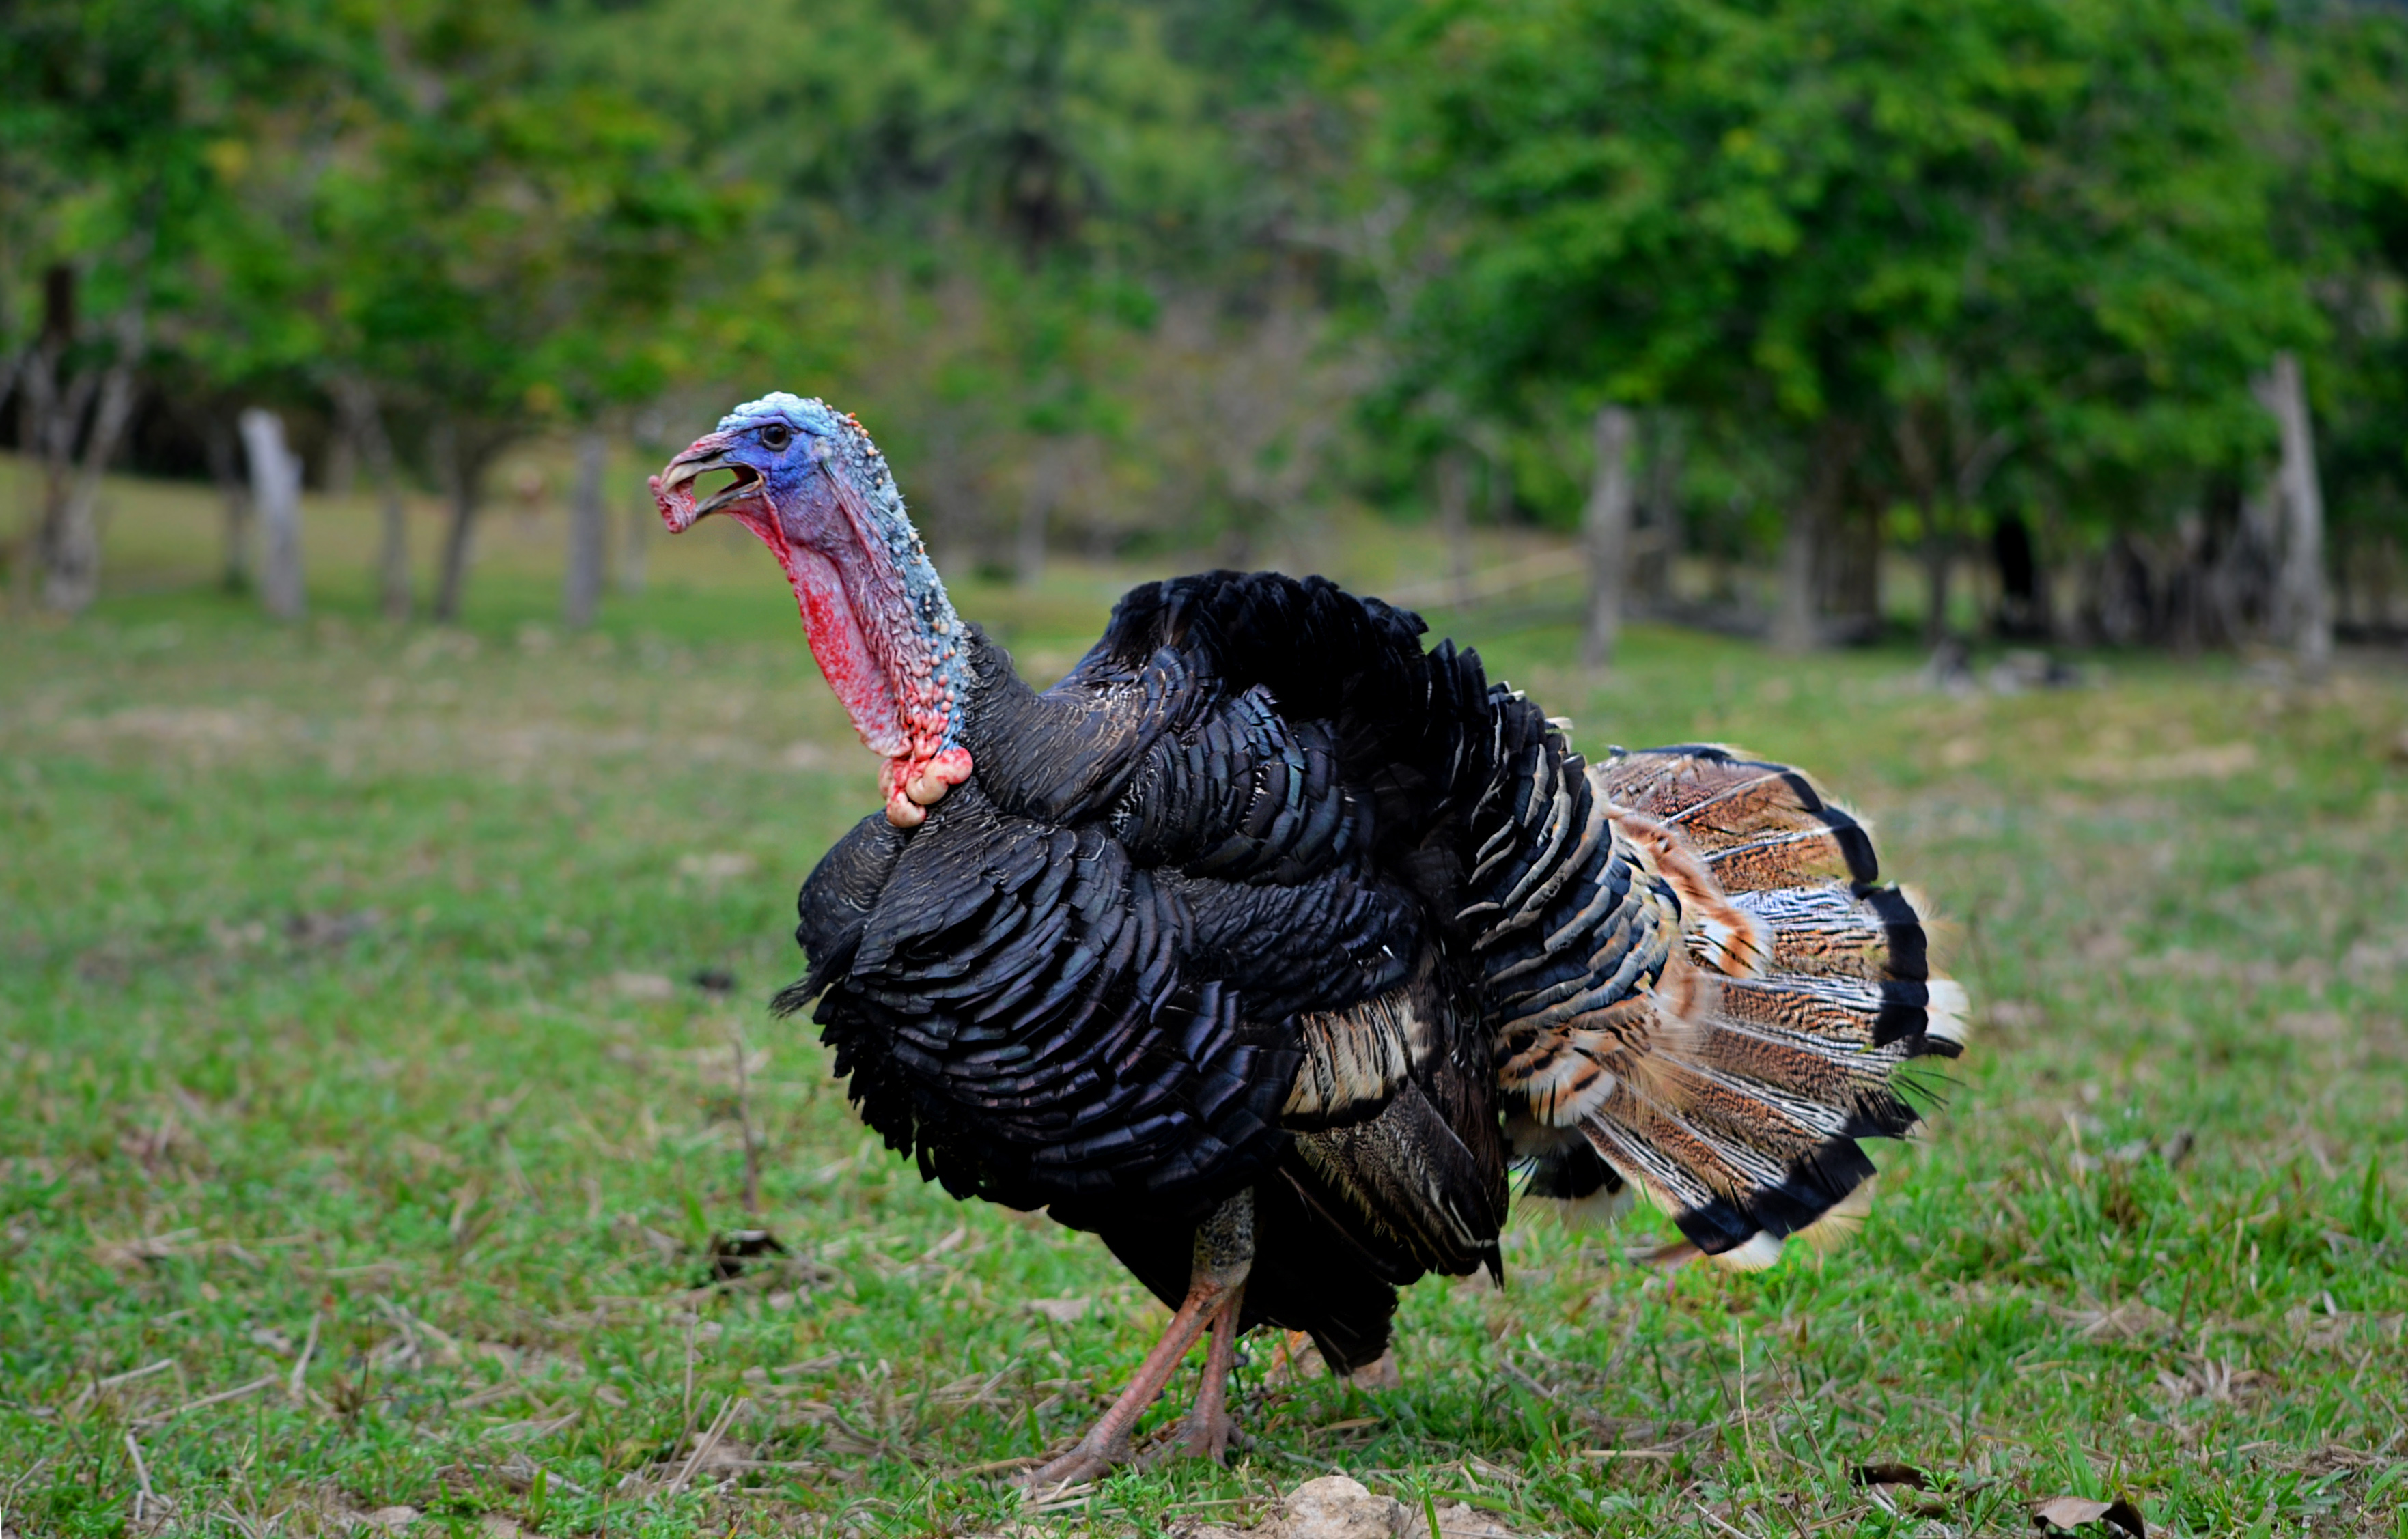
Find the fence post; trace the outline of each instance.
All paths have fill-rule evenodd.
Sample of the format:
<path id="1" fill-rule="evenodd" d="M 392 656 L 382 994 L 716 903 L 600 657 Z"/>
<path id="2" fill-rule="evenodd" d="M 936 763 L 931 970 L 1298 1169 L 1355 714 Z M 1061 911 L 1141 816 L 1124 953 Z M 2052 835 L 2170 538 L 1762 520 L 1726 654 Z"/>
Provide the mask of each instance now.
<path id="1" fill-rule="evenodd" d="M 261 567 L 261 591 L 265 610 L 280 620 L 302 618 L 306 608 L 300 541 L 300 462 L 288 449 L 280 418 L 265 408 L 251 407 L 241 413 L 240 424 L 264 548 Z"/>
<path id="2" fill-rule="evenodd" d="M 1634 415 L 1627 406 L 1609 405 L 1598 408 L 1594 421 L 1595 470 L 1584 520 L 1590 571 L 1590 600 L 1582 649 L 1583 666 L 1594 669 L 1610 665 L 1622 620 L 1634 489 L 1630 456 L 1636 435 Z"/>

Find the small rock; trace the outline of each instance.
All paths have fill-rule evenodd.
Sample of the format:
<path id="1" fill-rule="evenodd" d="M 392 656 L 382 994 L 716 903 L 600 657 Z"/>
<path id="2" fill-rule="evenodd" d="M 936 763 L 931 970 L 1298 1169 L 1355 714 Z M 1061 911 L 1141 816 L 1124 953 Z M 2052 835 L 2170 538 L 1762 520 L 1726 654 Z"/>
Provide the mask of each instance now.
<path id="1" fill-rule="evenodd" d="M 1082 1296 L 1028 1300 L 1026 1308 L 1057 1324 L 1072 1324 L 1084 1318 L 1090 1306 L 1090 1301 Z"/>
<path id="2" fill-rule="evenodd" d="M 1395 1539 L 1403 1532 L 1406 1514 L 1403 1504 L 1389 1497 L 1376 1495 L 1350 1476 L 1333 1475 L 1307 1482 L 1284 1499 L 1280 1515 L 1266 1528 L 1282 1539 Z"/>
<path id="3" fill-rule="evenodd" d="M 417 1521 L 420 1516 L 418 1509 L 404 1503 L 385 1506 L 354 1516 L 351 1520 L 353 1527 L 398 1533 Z"/>
<path id="4" fill-rule="evenodd" d="M 1430 1539 L 1425 1507 L 1372 1492 L 1350 1476 L 1335 1474 L 1304 1483 L 1252 1527 L 1242 1529 L 1206 1524 L 1174 1530 L 1185 1539 Z M 1458 1502 L 1436 1505 L 1440 1539 L 1520 1539 L 1492 1514 Z M 1028 1530 L 1007 1528 L 982 1539 L 1020 1539 Z"/>
<path id="5" fill-rule="evenodd" d="M 611 982 L 617 992 L 630 999 L 652 1002 L 666 1001 L 674 997 L 675 986 L 667 976 L 655 974 L 622 972 L 613 975 Z"/>
<path id="6" fill-rule="evenodd" d="M 1440 1539 L 1519 1539 L 1495 1515 L 1461 1503 L 1439 1503 L 1437 1510 Z M 1426 1522 L 1421 1514 L 1409 1511 L 1403 1539 L 1426 1539 Z"/>
<path id="7" fill-rule="evenodd" d="M 679 874 L 712 883 L 748 876 L 757 870 L 758 862 L 750 854 L 738 850 L 683 855 L 678 862 Z"/>

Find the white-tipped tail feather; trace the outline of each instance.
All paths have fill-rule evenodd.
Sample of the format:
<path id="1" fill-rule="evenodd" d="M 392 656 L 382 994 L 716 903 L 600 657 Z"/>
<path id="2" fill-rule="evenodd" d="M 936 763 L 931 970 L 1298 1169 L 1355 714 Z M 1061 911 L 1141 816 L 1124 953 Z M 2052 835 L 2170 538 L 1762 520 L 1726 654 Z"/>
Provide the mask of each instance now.
<path id="1" fill-rule="evenodd" d="M 1613 755 L 1581 777 L 1533 763 L 1531 783 L 1545 790 L 1547 835 L 1532 859 L 1496 862 L 1513 886 L 1482 948 L 1486 951 L 1498 1077 L 1518 1154 L 1533 1162 L 1529 1194 L 1598 1210 L 1635 1187 L 1680 1225 L 1684 1249 L 1745 1271 L 1773 1264 L 1793 1234 L 1823 1246 L 1861 1225 L 1874 1172 L 1860 1141 L 1906 1135 L 1919 1120 L 1898 1076 L 1911 1059 L 1959 1050 L 1968 1010 L 1963 988 L 1931 973 L 1921 904 L 1880 880 L 1870 834 L 1794 770 L 1697 746 Z M 1498 798 L 1536 813 L 1541 797 Z"/>

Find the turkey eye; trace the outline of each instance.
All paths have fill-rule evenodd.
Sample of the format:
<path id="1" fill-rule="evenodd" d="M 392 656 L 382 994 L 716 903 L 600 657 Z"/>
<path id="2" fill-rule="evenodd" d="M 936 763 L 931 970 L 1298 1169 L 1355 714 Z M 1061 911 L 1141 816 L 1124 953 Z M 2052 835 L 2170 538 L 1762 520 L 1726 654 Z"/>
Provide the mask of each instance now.
<path id="1" fill-rule="evenodd" d="M 760 442 L 767 449 L 774 452 L 782 451 L 788 447 L 792 439 L 792 431 L 782 423 L 771 423 L 762 429 L 759 435 Z"/>

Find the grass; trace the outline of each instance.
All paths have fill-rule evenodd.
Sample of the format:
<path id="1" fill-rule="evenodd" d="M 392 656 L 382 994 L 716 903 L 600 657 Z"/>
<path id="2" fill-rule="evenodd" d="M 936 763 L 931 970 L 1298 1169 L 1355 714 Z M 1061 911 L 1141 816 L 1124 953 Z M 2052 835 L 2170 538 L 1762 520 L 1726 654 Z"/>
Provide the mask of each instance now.
<path id="1" fill-rule="evenodd" d="M 822 847 L 874 802 L 871 768 L 808 662 L 767 561 L 714 546 L 661 552 L 653 590 L 576 638 L 542 627 L 552 589 L 536 542 L 496 538 L 466 630 L 392 630 L 365 618 L 364 581 L 321 563 L 318 620 L 279 630 L 208 587 L 207 497 L 127 485 L 110 535 L 129 586 L 76 624 L 0 623 L 0 1529 L 13 1534 L 341 1532 L 380 1509 L 413 1508 L 417 1533 L 991 1532 L 1025 1518 L 1000 1466 L 1068 1441 L 1140 1357 L 1162 1316 L 1091 1240 L 928 1189 L 856 1125 L 808 1029 L 771 1022 L 760 1002 L 796 973 L 789 895 Z M 1526 1533 L 2015 1534 L 2045 1497 L 2128 1495 L 2158 1533 L 2408 1535 L 2408 1070 L 2406 673 L 2371 656 L 2302 691 L 2219 660 L 2091 659 L 2087 689 L 1951 697 L 1915 688 L 1913 657 L 1875 651 L 1776 663 L 1744 644 L 1641 628 L 1611 682 L 1580 678 L 1559 609 L 1465 616 L 1450 627 L 1600 743 L 1727 738 L 1809 765 L 1877 821 L 1887 863 L 1955 920 L 1945 952 L 1978 1001 L 1978 1033 L 1927 1139 L 1886 1154 L 1880 1203 L 1853 1244 L 1753 1277 L 1626 1263 L 1656 1220 L 1600 1234 L 1517 1219 L 1506 1290 L 1426 1281 L 1403 1308 L 1401 1389 L 1368 1389 L 1295 1370 L 1258 1336 L 1240 1375 L 1242 1461 L 1122 1475 L 1039 1518 L 1049 1532 L 1157 1532 L 1194 1518 L 1232 1521 L 1308 1476 L 1340 1467 L 1408 1500 L 1469 1498 Z M 964 610 L 999 622 L 1033 674 L 1068 664 L 1125 574 L 1077 570 L 1035 595 L 970 587 Z M 786 1250 L 726 1283 L 709 1278 L 711 1236 L 767 1228 Z M 1863 1466 L 1912 1465 L 1930 1489 L 1858 1484 Z M 354 516 L 312 552 L 366 548 Z M 745 1207 L 747 1147 L 758 1147 L 758 1213 Z"/>

